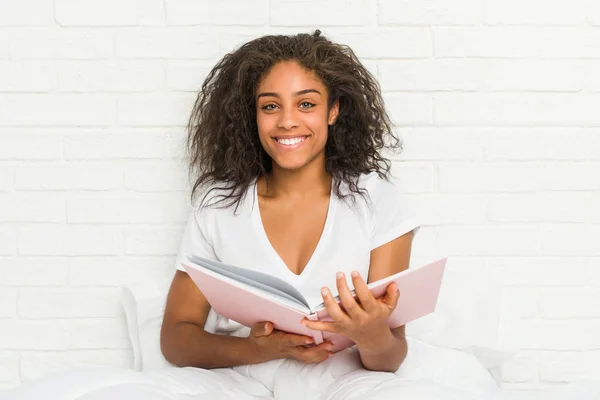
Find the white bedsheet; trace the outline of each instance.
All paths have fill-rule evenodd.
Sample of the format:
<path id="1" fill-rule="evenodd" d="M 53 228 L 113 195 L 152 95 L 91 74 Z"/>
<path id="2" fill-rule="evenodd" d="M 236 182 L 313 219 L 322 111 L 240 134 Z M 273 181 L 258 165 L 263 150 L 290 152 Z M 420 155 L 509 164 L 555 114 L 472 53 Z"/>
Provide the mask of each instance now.
<path id="1" fill-rule="evenodd" d="M 349 349 L 318 365 L 307 365 L 291 360 L 278 360 L 257 365 L 213 370 L 206 370 L 195 368 L 170 368 L 141 372 L 130 370 L 102 368 L 73 371 L 59 374 L 23 384 L 18 388 L 0 393 L 0 400 L 118 400 L 125 399 L 166 400 L 211 399 L 220 400 L 260 400 L 274 399 L 297 400 L 338 400 L 369 399 L 380 400 L 395 399 L 438 400 L 556 400 L 560 399 L 579 400 L 600 399 L 600 390 L 597 386 L 585 391 L 564 392 L 559 398 L 556 391 L 545 393 L 509 392 L 498 389 L 489 373 L 475 357 L 461 351 L 441 348 L 413 340 L 409 340 L 410 352 L 402 367 L 395 373 L 372 372 L 361 368 L 356 351 Z"/>

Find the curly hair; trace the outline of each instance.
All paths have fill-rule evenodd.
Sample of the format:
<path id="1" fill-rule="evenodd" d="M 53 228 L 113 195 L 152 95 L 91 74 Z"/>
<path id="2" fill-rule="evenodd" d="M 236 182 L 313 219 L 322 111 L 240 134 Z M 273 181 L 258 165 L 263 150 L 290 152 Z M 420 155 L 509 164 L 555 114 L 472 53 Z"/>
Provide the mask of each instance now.
<path id="1" fill-rule="evenodd" d="M 339 113 L 335 123 L 329 127 L 325 149 L 326 171 L 334 178 L 332 189 L 338 198 L 346 198 L 339 188 L 344 181 L 352 193 L 362 193 L 357 184 L 360 174 L 375 172 L 382 178 L 389 179 L 390 162 L 379 153 L 381 149 L 402 149 L 402 142 L 393 134 L 391 121 L 385 109 L 378 82 L 361 63 L 350 47 L 332 42 L 316 30 L 313 34 L 281 35 L 268 35 L 250 41 L 223 57 L 208 74 L 199 92 L 189 119 L 187 144 L 190 172 L 194 180 L 191 196 L 193 200 L 200 187 L 210 186 L 202 201 L 215 189 L 219 192 L 214 203 L 226 202 L 226 208 L 236 203 L 236 209 L 248 188 L 257 177 L 266 177 L 272 168 L 272 160 L 263 148 L 259 139 L 256 117 L 255 91 L 261 80 L 277 62 L 294 61 L 307 70 L 314 72 L 328 90 L 328 108 L 339 100 Z"/>

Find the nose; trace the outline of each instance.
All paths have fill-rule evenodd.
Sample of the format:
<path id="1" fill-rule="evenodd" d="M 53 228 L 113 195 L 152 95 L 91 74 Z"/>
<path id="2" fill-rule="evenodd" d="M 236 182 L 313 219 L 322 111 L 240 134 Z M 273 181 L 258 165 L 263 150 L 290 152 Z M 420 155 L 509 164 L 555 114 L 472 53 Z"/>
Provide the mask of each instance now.
<path id="1" fill-rule="evenodd" d="M 296 113 L 291 109 L 284 109 L 282 113 L 280 113 L 280 117 L 278 123 L 278 127 L 282 129 L 289 130 L 299 126 L 299 122 Z"/>

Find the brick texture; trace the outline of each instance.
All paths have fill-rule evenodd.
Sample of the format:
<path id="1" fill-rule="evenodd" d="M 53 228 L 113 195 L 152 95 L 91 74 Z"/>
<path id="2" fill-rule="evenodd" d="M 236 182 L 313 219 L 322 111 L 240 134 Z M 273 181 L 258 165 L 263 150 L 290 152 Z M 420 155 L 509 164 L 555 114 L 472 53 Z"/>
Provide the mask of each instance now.
<path id="1" fill-rule="evenodd" d="M 120 287 L 140 280 L 145 274 L 172 270 L 187 213 L 189 182 L 184 157 L 185 124 L 199 88 L 218 58 L 252 38 L 269 33 L 294 33 L 319 28 L 333 40 L 349 45 L 379 81 L 387 109 L 404 144 L 404 152 L 392 156 L 392 175 L 408 194 L 424 224 L 412 250 L 415 261 L 448 254 L 474 283 L 481 274 L 492 273 L 501 287 L 500 341 L 521 351 L 500 371 L 506 387 L 533 389 L 585 379 L 600 379 L 600 144 L 600 2 L 592 0 L 305 0 L 212 1 L 204 0 L 4 0 L 0 2 L 0 390 L 62 370 L 91 365 L 131 366 L 132 355 L 120 299 Z"/>

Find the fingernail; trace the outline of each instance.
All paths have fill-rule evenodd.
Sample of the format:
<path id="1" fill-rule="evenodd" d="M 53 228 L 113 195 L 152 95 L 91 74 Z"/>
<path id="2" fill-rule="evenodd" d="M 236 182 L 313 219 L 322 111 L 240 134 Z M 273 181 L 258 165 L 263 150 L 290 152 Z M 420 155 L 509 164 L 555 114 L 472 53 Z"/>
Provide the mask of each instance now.
<path id="1" fill-rule="evenodd" d="M 359 275 L 357 271 L 352 271 L 351 274 L 352 277 L 358 277 Z"/>
<path id="2" fill-rule="evenodd" d="M 339 279 L 343 278 L 343 273 L 341 272 L 337 272 L 336 275 L 337 278 Z"/>
<path id="3" fill-rule="evenodd" d="M 328 290 L 327 288 L 323 288 L 321 291 L 322 295 L 325 296 L 328 294 Z"/>

